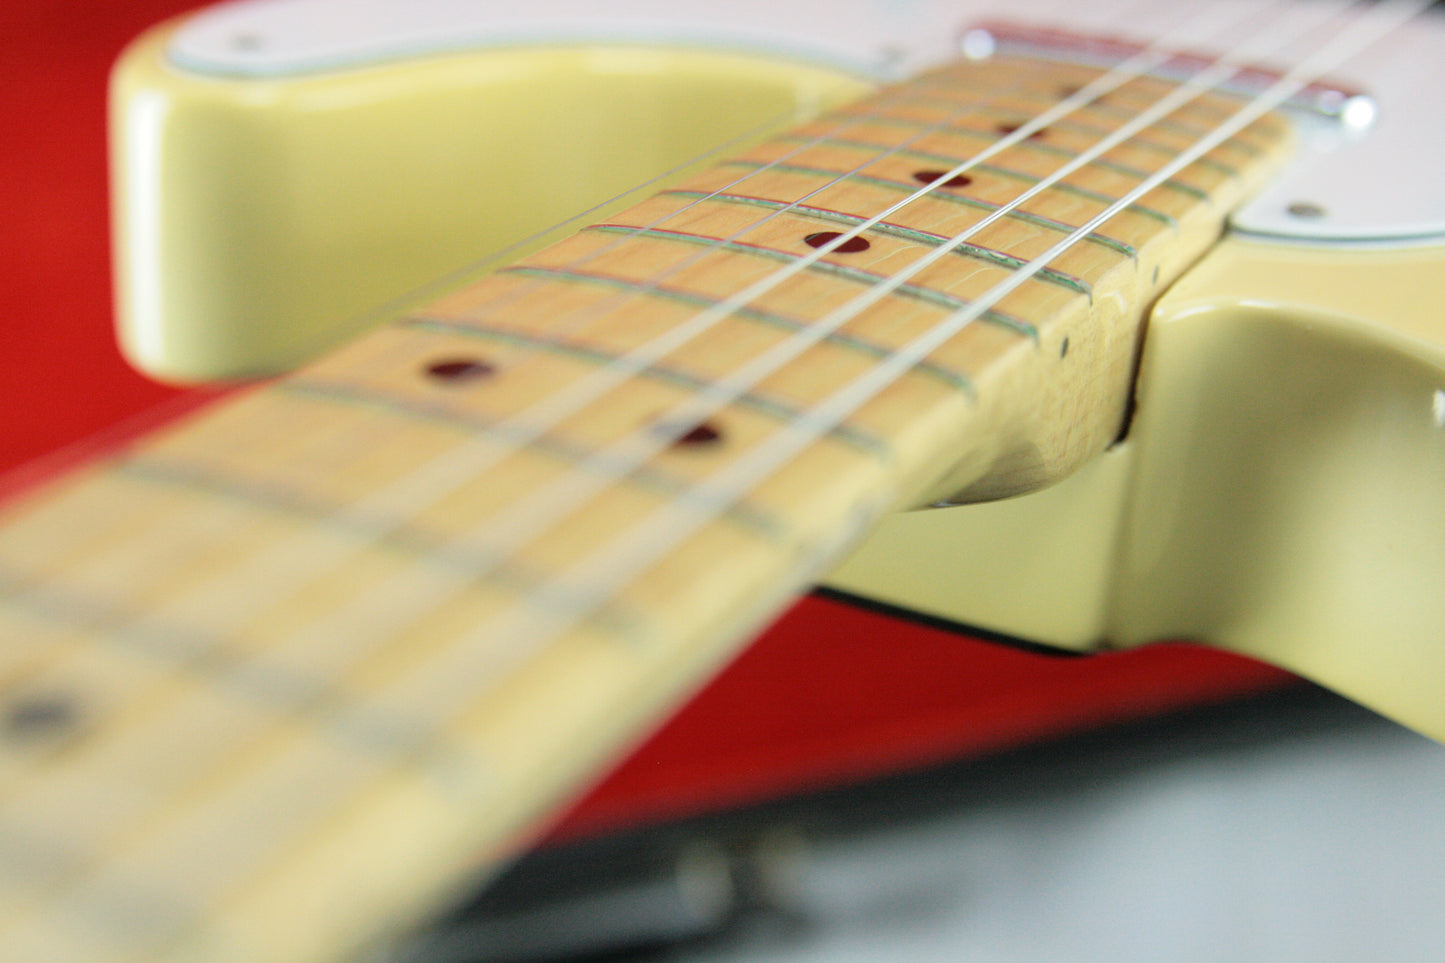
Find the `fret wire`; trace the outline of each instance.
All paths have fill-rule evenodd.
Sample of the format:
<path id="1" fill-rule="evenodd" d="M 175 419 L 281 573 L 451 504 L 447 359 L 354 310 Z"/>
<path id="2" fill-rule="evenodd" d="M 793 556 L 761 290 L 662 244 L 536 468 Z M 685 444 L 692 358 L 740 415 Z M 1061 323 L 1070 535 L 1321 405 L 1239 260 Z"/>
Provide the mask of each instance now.
<path id="1" fill-rule="evenodd" d="M 1381 22 L 1364 37 L 1339 35 L 1301 66 L 1293 69 L 1264 93 L 1251 100 L 1226 122 L 1215 129 L 1134 191 L 1140 195 L 1164 180 L 1175 169 L 1182 167 L 1303 89 L 1320 74 L 1417 14 L 1430 0 L 1388 0 L 1373 12 Z M 988 294 L 958 312 L 950 322 L 920 336 L 916 341 L 817 407 L 819 412 L 837 409 L 839 414 L 814 419 L 820 426 L 856 410 L 873 394 L 909 370 L 916 361 L 930 353 L 1027 279 L 1026 275 L 1041 271 L 1049 262 L 1126 206 L 1127 197 L 1079 228 Z M 766 467 L 754 472 L 758 477 L 782 463 L 776 458 L 759 458 Z M 734 464 L 719 472 L 719 476 L 745 474 Z M 735 485 L 739 493 L 757 482 L 755 477 Z M 777 438 L 788 434 L 786 428 L 776 433 Z"/>
<path id="2" fill-rule="evenodd" d="M 1166 118 L 1157 125 L 1162 129 L 1170 129 L 1181 135 L 1196 138 L 1208 132 L 1212 128 L 1205 122 L 1188 122 L 1174 118 Z M 1253 157 L 1261 157 L 1264 153 L 1263 149 L 1245 139 L 1243 135 L 1220 146 L 1238 150 Z M 1130 116 L 1133 112 L 1132 108 L 1104 101 L 1094 105 L 1097 110 L 1115 116 Z"/>
<path id="3" fill-rule="evenodd" d="M 679 231 L 665 231 L 658 229 L 649 229 L 645 236 L 686 244 L 699 245 L 715 250 L 721 249 L 733 253 L 758 256 L 792 265 L 802 260 L 804 256 L 760 245 Z M 844 279 L 868 286 L 874 286 L 886 280 L 888 276 L 826 261 L 815 260 L 806 266 L 811 271 Z M 957 309 L 965 304 L 962 300 L 942 292 L 920 286 L 901 284 L 895 289 L 898 295 L 947 309 Z M 1002 312 L 992 311 L 986 319 L 1032 339 L 1038 337 L 1034 325 L 1023 319 Z M 627 225 L 611 224 L 591 225 L 588 230 L 600 232 L 623 231 L 629 229 Z M 834 331 L 823 332 L 825 338 Z M 716 302 L 717 307 L 725 302 Z"/>
<path id="4" fill-rule="evenodd" d="M 1020 137 L 1027 136 L 1027 132 L 1019 132 L 1018 136 Z"/>
<path id="5" fill-rule="evenodd" d="M 407 319 L 402 326 L 453 333 L 485 340 L 531 346 L 540 346 L 550 342 L 525 330 L 489 325 L 469 320 L 461 321 L 417 315 Z M 790 418 L 797 414 L 796 406 L 775 398 L 751 392 L 738 398 L 738 405 L 779 418 Z M 705 380 L 680 368 L 654 365 L 642 376 L 689 388 L 699 388 Z M 757 308 L 738 313 L 736 317 L 787 331 L 801 330 L 807 323 Z M 836 333 L 826 343 L 875 358 L 887 356 L 888 348 L 859 337 Z M 627 280 L 558 269 L 547 273 L 554 279 L 606 287 L 625 287 Z M 593 362 L 606 363 L 617 357 L 614 353 L 570 342 L 559 342 L 554 344 L 557 352 Z M 709 298 L 670 288 L 648 288 L 648 295 L 662 300 L 695 307 L 711 303 Z M 970 382 L 963 375 L 936 363 L 930 363 L 919 370 L 954 388 L 966 391 L 971 390 Z M 878 438 L 851 430 L 838 433 L 837 437 L 859 447 L 877 447 Z"/>
<path id="6" fill-rule="evenodd" d="M 884 221 L 875 224 L 871 230 L 876 234 L 931 247 L 949 241 L 949 236 Z M 1007 269 L 1015 269 L 1026 263 L 1024 259 L 982 245 L 964 243 L 953 251 L 962 256 Z M 808 217 L 835 223 L 858 224 L 867 218 L 859 215 L 804 205 L 793 206 L 793 211 Z M 1084 280 L 1056 269 L 1047 269 L 1039 273 L 1040 279 L 1079 294 L 1089 295 L 1091 286 Z M 790 203 L 762 197 L 723 193 L 709 199 L 714 202 L 778 209 Z M 669 190 L 661 193 L 673 196 L 685 196 L 692 192 Z"/>
<path id="7" fill-rule="evenodd" d="M 1077 185 L 1061 182 L 1052 186 L 1058 190 L 1103 203 L 1112 203 L 1116 198 Z M 974 169 L 1035 184 L 1041 179 L 1011 168 L 989 164 L 979 164 Z M 910 149 L 901 153 L 926 161 L 938 163 L 954 163 L 954 155 Z M 1141 180 L 1149 173 L 1121 164 L 1103 163 L 1102 159 L 1095 159 L 1092 163 Z M 1131 210 L 1172 226 L 1176 223 L 1170 215 L 1145 206 L 1131 205 Z M 875 150 L 878 145 L 868 140 L 835 140 L 836 145 L 859 150 Z M 1076 152 L 1048 145 L 1037 145 L 1041 153 L 1072 158 L 1077 156 Z M 1207 192 L 1181 184 L 1166 184 L 1200 199 L 1207 198 Z M 1010 205 L 998 205 L 1008 208 L 1007 213 L 1012 214 L 1018 209 Z M 941 197 L 940 193 L 929 197 Z"/>
<path id="8" fill-rule="evenodd" d="M 707 308 L 717 303 L 715 298 L 672 287 L 650 284 L 645 287 L 630 279 L 564 268 L 547 268 L 535 266 L 520 266 L 503 270 L 513 273 L 613 287 L 698 308 Z M 750 306 L 739 310 L 735 316 L 790 331 L 802 330 L 811 322 Z M 886 347 L 855 335 L 834 331 L 826 338 L 827 342 L 878 358 L 885 357 L 889 351 Z M 934 362 L 930 362 L 920 366 L 919 371 L 962 391 L 973 391 L 971 381 L 963 374 Z M 481 323 L 470 319 L 465 322 L 410 318 L 398 322 L 404 325 L 430 323 L 446 325 L 449 330 L 464 331 L 479 329 Z M 525 332 L 518 332 L 515 337 L 522 339 L 529 337 Z"/>
<path id="9" fill-rule="evenodd" d="M 1172 116 L 1159 119 L 1150 128 L 1185 138 L 1195 139 L 1209 131 L 1212 126 L 1186 122 Z M 1052 125 L 1052 129 L 1072 130 L 1084 134 L 1097 135 L 1109 132 L 1112 128 L 1081 119 L 1077 113 Z M 948 99 L 914 93 L 909 96 L 909 102 L 918 104 L 924 111 L 945 109 L 949 104 Z M 1144 137 L 1131 138 L 1131 144 L 1137 144 L 1155 152 L 1173 156 L 1177 151 L 1176 147 Z M 1105 112 L 1120 116 L 1132 116 L 1136 111 L 1100 100 L 1089 105 L 1090 110 Z M 1220 149 L 1233 149 L 1254 157 L 1262 156 L 1259 148 L 1242 140 L 1235 140 L 1222 145 Z M 984 106 L 979 111 L 1007 120 L 1015 113 L 1000 107 Z"/>
<path id="10" fill-rule="evenodd" d="M 1053 232 L 1069 233 L 1075 226 L 1059 220 L 1035 213 L 1019 210 L 1009 211 L 1010 217 Z M 930 199 L 987 211 L 997 210 L 1003 205 L 986 201 L 954 191 L 931 195 Z M 876 176 L 854 175 L 853 180 L 892 191 L 910 192 L 914 189 L 911 184 Z M 1137 252 L 1132 245 L 1112 237 L 1096 233 L 1089 236 L 1088 241 L 1098 244 L 1131 258 L 1135 257 Z M 775 172 L 807 174 L 818 174 L 827 173 L 823 169 L 790 165 L 779 165 L 773 168 Z M 680 189 L 669 189 L 660 193 L 667 195 L 685 195 L 695 193 L 701 196 L 703 192 L 691 192 Z M 719 195 L 723 200 L 737 195 Z M 742 165 L 749 162 L 735 162 Z"/>
<path id="11" fill-rule="evenodd" d="M 515 444 L 516 426 L 499 419 L 484 418 L 376 391 L 363 392 L 360 388 L 308 378 L 290 379 L 280 390 L 286 393 L 301 394 L 372 405 L 394 413 L 468 429 L 468 434 L 485 433 L 504 443 Z M 547 340 L 497 328 L 476 327 L 438 319 L 415 317 L 408 322 L 407 327 L 470 334 L 475 337 L 547 348 Z M 749 392 L 734 399 L 737 406 L 764 414 L 775 420 L 784 420 L 798 416 L 799 410 L 790 403 L 755 392 Z M 706 386 L 707 380 L 674 367 L 655 365 L 637 373 L 637 377 L 693 390 Z M 530 447 L 570 462 L 580 461 L 587 448 L 545 435 L 529 443 Z M 883 441 L 875 435 L 854 427 L 841 427 L 833 435 L 838 441 L 863 451 L 876 451 L 883 447 Z M 554 352 L 592 362 L 609 363 L 617 358 L 615 354 L 568 343 L 551 346 Z M 655 484 L 676 490 L 682 483 L 656 472 Z M 392 518 L 385 523 L 389 528 L 403 525 L 404 519 Z"/>
<path id="12" fill-rule="evenodd" d="M 134 461 L 118 468 L 117 473 L 152 484 L 183 488 L 307 521 L 397 552 L 417 556 L 419 562 L 433 561 L 475 574 L 485 560 L 468 556 L 445 540 L 395 525 L 395 519 L 375 519 L 349 512 L 337 512 L 333 504 L 253 484 L 238 483 L 230 474 L 210 472 L 195 466 L 158 461 Z M 738 502 L 725 512 L 726 519 L 763 536 L 774 537 L 782 528 L 777 518 L 760 507 Z M 685 497 L 687 482 L 656 470 L 645 469 L 637 473 L 632 482 L 648 492 L 674 497 Z M 335 386 L 312 385 L 316 396 L 357 405 L 375 403 L 370 399 L 346 392 Z M 582 459 L 585 449 L 556 442 L 539 445 L 539 449 L 568 462 Z M 516 570 L 499 579 L 507 584 L 526 587 L 540 580 L 542 576 Z M 865 438 L 856 438 L 851 442 L 861 449 L 871 447 Z M 486 564 L 500 564 L 487 558 Z"/>
<path id="13" fill-rule="evenodd" d="M 225 650 L 224 641 L 194 626 L 165 621 L 152 615 L 139 619 L 116 602 L 48 586 L 44 590 L 5 603 L 52 624 L 89 633 L 105 633 L 125 653 L 202 679 L 253 707 L 277 714 L 275 719 L 314 718 L 321 708 L 317 700 L 333 682 L 328 676 L 304 676 L 275 665 L 262 665 Z M 413 742 L 379 735 L 417 730 L 415 720 L 363 712 L 358 719 L 366 724 L 325 730 L 325 734 L 339 744 L 358 751 L 403 758 L 418 748 Z M 533 590 L 544 581 L 540 576 L 502 579 L 521 591 Z M 63 667 L 39 666 L 29 677 L 67 678 Z M 10 688 L 43 692 L 58 691 L 54 685 L 28 682 Z M 0 580 L 11 581 L 14 574 L 0 569 Z M 0 782 L 0 792 L 8 797 L 12 788 Z M 150 682 L 151 688 L 165 686 L 167 679 Z M 112 725 L 108 733 L 112 738 L 119 731 Z M 161 708 L 150 704 L 148 715 Z"/>
<path id="14" fill-rule="evenodd" d="M 1100 154 L 1128 138 L 1133 132 L 1148 125 L 1156 115 L 1162 116 L 1213 86 L 1215 75 L 1226 80 L 1242 68 L 1226 56 L 1173 91 L 1152 109 L 1137 116 L 1132 122 L 1036 184 L 1013 201 L 1014 207 L 1040 192 Z M 781 271 L 756 283 L 700 317 L 712 314 L 721 315 L 734 305 L 744 305 L 785 278 L 795 274 L 864 229 L 873 225 L 916 197 L 925 194 L 927 190 L 917 192 L 904 201 L 842 234 L 810 255 L 795 260 Z M 874 289 L 858 297 L 858 304 L 871 304 L 893 290 L 901 287 L 907 279 L 938 258 L 925 256 Z M 693 424 L 707 417 L 712 411 L 704 405 L 689 403 L 681 406 L 669 415 L 669 419 L 680 424 Z M 952 243 L 960 243 L 1006 214 L 1006 209 L 1001 208 L 954 238 Z M 989 156 L 987 150 L 945 173 L 940 181 L 953 177 Z M 836 311 L 815 328 L 825 331 L 840 325 L 846 317 Z M 1011 136 L 1026 137 L 1031 133 L 1026 123 Z M 939 257 L 949 252 L 949 247 L 941 247 L 932 252 Z M 798 350 L 808 342 L 800 336 Z M 817 332 L 810 332 L 809 338 L 817 337 Z M 1075 95 L 1082 99 L 1084 90 Z M 995 144 L 995 150 L 1004 149 Z"/>
<path id="15" fill-rule="evenodd" d="M 127 841 L 103 866 L 83 867 L 80 876 L 60 883 L 65 895 L 60 926 L 83 928 L 104 947 L 129 959 L 149 959 L 165 952 L 200 922 L 208 901 L 234 887 L 236 880 L 253 877 L 277 858 L 278 850 L 314 835 L 341 803 L 387 776 L 390 767 L 369 756 L 337 756 L 327 745 L 295 738 L 266 760 L 265 768 L 246 768 L 231 774 L 228 793 L 213 787 L 183 812 Z M 243 813 L 266 844 L 260 846 L 225 830 L 239 822 Z M 30 916 L 6 937 L 25 941 L 27 924 L 43 932 L 50 919 Z M 169 888 L 160 880 L 173 873 L 189 880 L 183 893 Z M 472 793 L 478 800 L 485 795 L 486 778 L 475 778 Z"/>
<path id="16" fill-rule="evenodd" d="M 881 111 L 870 105 L 850 109 L 847 115 L 857 117 L 863 122 L 884 127 L 914 127 L 918 122 L 891 111 Z M 1179 151 L 1166 144 L 1136 134 L 1129 139 L 1128 146 L 1166 157 L 1173 157 Z M 1083 134 L 1109 134 L 1115 129 L 1070 119 L 1061 119 L 1049 124 L 1050 128 L 1071 129 Z M 994 135 L 990 130 L 950 125 L 942 133 L 970 137 L 979 137 L 992 140 Z M 1195 162 L 1202 167 L 1212 168 L 1220 173 L 1234 176 L 1238 171 L 1222 161 L 1204 157 Z M 1033 150 L 1040 150 L 1047 146 L 1036 141 L 1026 141 L 1018 146 Z M 1149 127 L 1158 127 L 1161 118 Z M 1125 116 L 1133 116 L 1134 111 L 1128 111 Z M 1212 91 L 1218 92 L 1218 87 L 1210 87 Z M 1187 85 L 1186 80 L 1179 85 Z"/>

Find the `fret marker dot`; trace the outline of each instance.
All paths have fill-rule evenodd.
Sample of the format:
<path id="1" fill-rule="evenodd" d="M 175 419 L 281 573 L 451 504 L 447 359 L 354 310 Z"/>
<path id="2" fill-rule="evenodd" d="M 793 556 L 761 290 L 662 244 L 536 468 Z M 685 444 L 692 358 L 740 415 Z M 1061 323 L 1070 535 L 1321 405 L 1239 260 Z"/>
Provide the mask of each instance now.
<path id="1" fill-rule="evenodd" d="M 74 705 L 66 698 L 51 695 L 26 699 L 9 706 L 3 716 L 3 729 L 7 735 L 17 738 L 29 738 L 66 729 L 76 722 L 78 715 Z"/>
<path id="2" fill-rule="evenodd" d="M 1022 127 L 1022 124 L 1016 124 L 1002 123 L 995 126 L 996 132 L 1001 135 L 1006 136 L 1014 133 Z M 1044 128 L 1030 132 L 1027 139 L 1041 139 L 1045 134 Z"/>
<path id="3" fill-rule="evenodd" d="M 673 447 L 702 447 L 716 444 L 722 440 L 722 432 L 713 423 L 704 421 L 697 424 L 673 438 L 672 443 Z M 664 424 L 660 430 L 670 434 L 674 431 Z"/>
<path id="4" fill-rule="evenodd" d="M 945 188 L 960 188 L 970 185 L 973 179 L 969 176 L 962 174 L 955 175 L 951 177 L 947 176 L 948 172 L 943 170 L 920 170 L 913 174 L 914 180 L 922 184 Z"/>
<path id="5" fill-rule="evenodd" d="M 833 253 L 854 253 L 866 250 L 871 246 L 870 242 L 860 236 L 854 236 L 833 249 Z M 815 248 L 821 248 L 841 236 L 841 232 L 824 231 L 807 235 L 804 239 L 806 243 Z"/>
<path id="6" fill-rule="evenodd" d="M 495 367 L 475 358 L 450 358 L 431 362 L 425 368 L 426 374 L 435 380 L 450 383 L 463 383 L 479 380 L 495 373 Z"/>

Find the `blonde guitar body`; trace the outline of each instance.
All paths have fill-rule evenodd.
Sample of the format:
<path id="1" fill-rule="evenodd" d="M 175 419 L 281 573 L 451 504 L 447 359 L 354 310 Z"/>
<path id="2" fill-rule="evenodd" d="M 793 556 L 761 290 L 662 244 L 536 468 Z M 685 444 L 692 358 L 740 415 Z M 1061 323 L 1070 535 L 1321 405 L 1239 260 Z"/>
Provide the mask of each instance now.
<path id="1" fill-rule="evenodd" d="M 826 582 L 851 594 L 1019 638 L 1078 651 L 1184 638 L 1241 651 L 1290 668 L 1437 736 L 1445 736 L 1435 683 L 1445 678 L 1445 594 L 1429 587 L 1445 567 L 1445 336 L 1436 307 L 1444 293 L 1445 204 L 1429 162 L 1439 110 L 1429 51 L 1445 41 L 1445 25 L 1430 20 L 1378 50 L 1346 78 L 1384 103 L 1380 130 L 1351 135 L 1344 122 L 1308 123 L 1302 157 L 1237 221 L 1243 224 L 1158 305 L 1152 317 L 1128 439 L 1060 485 L 1019 499 L 891 516 Z M 380 318 L 470 275 L 501 250 L 518 257 L 556 224 L 644 182 L 683 169 L 703 152 L 802 119 L 942 57 L 989 8 L 945 4 L 866 7 L 820 31 L 778 22 L 772 5 L 746 5 L 721 16 L 701 5 L 620 7 L 601 20 L 563 3 L 522 14 L 425 8 L 400 38 L 385 4 L 348 5 L 348 26 L 334 36 L 309 27 L 332 16 L 323 2 L 273 12 L 235 4 L 138 42 L 118 71 L 114 96 L 122 341 L 135 365 L 169 381 L 230 380 L 286 370 Z M 1040 7 L 1044 23 L 1077 26 L 1080 16 Z M 1298 202 L 1324 209 L 1326 218 L 1286 213 Z M 1378 167 L 1383 156 L 1403 166 L 1403 180 Z"/>
<path id="2" fill-rule="evenodd" d="M 1043 31 L 961 33 L 980 11 L 920 1 L 837 11 L 770 4 L 621 6 L 603 23 L 559 2 L 492 18 L 462 4 L 298 1 L 227 6 L 142 39 L 118 70 L 113 104 L 122 337 L 136 363 L 169 380 L 238 379 L 303 367 L 7 505 L 0 533 L 0 626 L 5 658 L 0 957 L 107 961 L 340 960 L 368 955 L 490 873 L 590 778 L 733 655 L 759 625 L 827 568 L 842 590 L 1051 645 L 1088 650 L 1182 636 L 1248 652 L 1313 676 L 1439 738 L 1445 481 L 1445 335 L 1437 319 L 1445 222 L 1424 70 L 1440 70 L 1441 25 L 1421 21 L 1341 68 L 1381 100 L 1378 130 L 1356 140 L 1361 101 L 1303 81 L 1278 96 L 1303 112 L 1293 125 L 1253 96 L 1282 91 L 1291 77 L 1241 68 L 1243 95 L 1175 75 L 1108 78 L 1135 48 Z M 527 241 L 536 230 L 731 137 L 738 142 L 650 199 L 607 206 L 553 247 Z M 1241 20 L 1199 45 L 1227 48 L 1270 33 L 1234 4 Z M 1296 22 L 1274 53 L 1290 63 L 1327 44 Z M 1039 490 L 994 506 L 921 509 L 923 505 Z M 1347 161 L 1384 137 L 1391 171 Z M 1130 23 L 1165 30 L 1175 11 L 1152 3 Z M 1335 34 L 1364 36 L 1396 6 Z M 1095 152 L 1066 182 L 1046 172 Z M 1005 209 L 1032 182 L 1038 203 Z M 486 259 L 518 243 L 513 265 Z"/>

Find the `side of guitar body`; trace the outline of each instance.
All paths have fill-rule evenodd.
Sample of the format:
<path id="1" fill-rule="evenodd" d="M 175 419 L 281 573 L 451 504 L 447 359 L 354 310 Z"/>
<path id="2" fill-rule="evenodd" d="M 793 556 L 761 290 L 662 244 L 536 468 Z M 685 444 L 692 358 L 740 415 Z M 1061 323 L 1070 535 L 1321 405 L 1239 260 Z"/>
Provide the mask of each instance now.
<path id="1" fill-rule="evenodd" d="M 1232 240 L 1222 244 L 1162 300 L 1153 316 L 1141 372 L 1136 416 L 1127 439 L 1065 483 L 1021 499 L 892 516 L 829 581 L 846 591 L 948 619 L 1081 650 L 1171 639 L 1193 639 L 1283 665 L 1423 731 L 1442 737 L 1438 687 L 1445 674 L 1445 595 L 1430 587 L 1445 569 L 1445 355 L 1436 305 L 1445 293 L 1445 251 L 1427 248 L 1387 252 L 1300 251 L 1275 244 Z M 982 556 L 961 546 L 991 546 Z"/>

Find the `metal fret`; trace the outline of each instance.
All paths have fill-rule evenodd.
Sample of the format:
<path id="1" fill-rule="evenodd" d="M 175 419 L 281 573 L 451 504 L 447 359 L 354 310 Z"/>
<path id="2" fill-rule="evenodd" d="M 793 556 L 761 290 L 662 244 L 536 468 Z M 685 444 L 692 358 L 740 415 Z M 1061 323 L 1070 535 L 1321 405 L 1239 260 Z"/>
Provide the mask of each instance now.
<path id="1" fill-rule="evenodd" d="M 1106 205 L 1118 199 L 1064 180 L 1054 185 L 1051 189 Z M 934 165 L 958 163 L 958 155 L 910 147 L 896 152 L 903 156 L 915 158 Z M 1148 176 L 1145 171 L 1102 158 L 1090 162 L 1091 166 L 1100 167 L 1139 181 Z M 1039 177 L 997 164 L 981 165 L 977 169 L 1031 184 L 1038 183 Z M 850 149 L 877 153 L 882 145 L 877 142 L 851 137 L 830 139 L 830 143 Z M 1171 215 L 1145 205 L 1133 203 L 1127 209 L 1173 227 L 1177 222 Z M 1161 187 L 1175 190 L 1196 200 L 1201 200 L 1208 196 L 1207 192 L 1169 179 Z M 1032 148 L 1039 152 L 1072 159 L 1078 155 L 1074 152 L 1044 144 L 1032 144 Z M 794 142 L 809 142 L 811 138 L 800 136 L 788 139 Z M 980 140 L 987 140 L 987 135 L 977 134 Z"/>
<path id="2" fill-rule="evenodd" d="M 788 163 L 768 163 L 741 161 L 727 162 L 721 166 L 823 177 L 841 176 L 846 172 Z M 1005 205 L 980 200 L 957 190 L 939 189 L 929 194 L 929 200 L 961 205 L 989 213 L 1001 210 Z M 1072 231 L 1076 226 L 1024 210 L 1015 209 L 1007 212 L 1007 217 L 1059 234 L 1066 234 Z M 848 180 L 905 194 L 911 194 L 918 190 L 918 182 L 909 183 L 868 174 L 849 173 Z M 1137 253 L 1133 246 L 1108 236 L 1095 232 L 1087 236 L 1086 242 L 1102 245 L 1128 257 L 1135 257 Z M 987 164 L 979 164 L 973 170 L 1015 177 L 1021 180 L 1034 180 L 1026 176 Z M 706 192 L 671 189 L 661 193 L 704 198 L 714 196 Z"/>
<path id="3" fill-rule="evenodd" d="M 628 233 L 665 241 L 704 246 L 714 250 L 757 256 L 785 262 L 798 260 L 800 254 L 739 241 L 727 241 L 721 238 L 659 228 L 640 228 L 623 224 L 597 224 L 587 227 L 587 231 L 603 233 Z M 885 279 L 885 275 L 818 260 L 808 268 L 812 272 L 831 276 L 865 286 L 872 286 Z M 898 296 L 913 299 L 948 310 L 958 310 L 967 306 L 967 302 L 938 291 L 914 285 L 903 284 L 894 291 Z M 990 310 L 983 315 L 984 320 L 1031 339 L 1037 339 L 1037 329 L 1027 321 L 1000 311 Z"/>
<path id="4" fill-rule="evenodd" d="M 760 207 L 773 210 L 788 210 L 821 220 L 851 226 L 863 223 L 868 219 L 860 216 L 807 205 L 732 193 L 710 193 L 675 189 L 660 192 L 667 195 Z M 949 241 L 948 236 L 881 220 L 868 229 L 871 233 L 889 236 L 930 247 L 937 247 Z M 952 252 L 961 257 L 971 258 L 1008 270 L 1020 268 L 1026 260 L 980 245 L 966 242 L 956 246 Z M 1047 268 L 1037 274 L 1042 282 L 1051 283 L 1077 294 L 1090 296 L 1091 286 L 1083 280 L 1052 268 Z"/>
<path id="5" fill-rule="evenodd" d="M 500 419 L 486 419 L 481 416 L 419 405 L 402 398 L 354 386 L 308 379 L 287 379 L 277 390 L 293 396 L 391 412 L 463 430 L 469 436 L 481 432 L 491 433 L 503 441 L 522 436 Z M 578 466 L 597 454 L 595 450 L 554 437 L 542 436 L 534 439 L 528 436 L 529 448 L 543 453 L 569 466 Z M 681 497 L 690 487 L 686 479 L 668 475 L 660 469 L 647 466 L 630 475 L 626 482 L 649 491 L 670 497 Z M 779 523 L 760 508 L 741 503 L 728 512 L 729 518 L 761 534 L 777 532 Z M 862 451 L 878 451 L 882 443 L 859 432 L 839 429 L 838 439 Z M 259 500 L 257 487 L 237 485 L 228 489 L 233 496 Z M 297 502 L 288 498 L 277 498 L 270 502 L 274 508 L 295 511 Z M 752 407 L 774 417 L 779 416 L 775 406 L 759 404 Z M 211 491 L 226 491 L 218 478 L 206 487 Z M 337 510 L 318 507 L 322 517 Z M 439 551 L 438 546 L 423 550 L 423 554 Z M 202 476 L 191 474 L 192 482 Z"/>
<path id="6" fill-rule="evenodd" d="M 931 96 L 920 92 L 911 95 L 896 108 L 891 103 L 886 110 L 862 116 L 889 116 L 895 119 L 922 124 L 938 123 L 958 110 L 957 104 L 948 98 Z M 1136 111 L 1118 104 L 1111 104 L 1107 98 L 1090 104 L 1088 108 L 1050 125 L 1050 129 L 1078 132 L 1099 139 L 1116 129 L 1104 122 L 1105 118 L 1092 115 L 1103 114 L 1126 120 L 1135 115 Z M 1186 145 L 1213 130 L 1214 124 L 1206 120 L 1192 122 L 1172 115 L 1150 124 L 1150 129 L 1169 134 Z M 997 103 L 980 104 L 977 112 L 1001 121 L 1010 121 L 1022 116 L 1031 116 L 1041 110 L 1038 104 L 1010 108 Z M 1176 156 L 1181 145 L 1157 140 L 1149 137 L 1135 136 L 1128 143 L 1138 144 L 1168 157 Z M 1263 150 L 1241 138 L 1220 145 L 1222 150 L 1235 150 L 1256 158 Z"/>
<path id="7" fill-rule="evenodd" d="M 702 309 L 714 307 L 719 303 L 716 299 L 668 285 L 644 282 L 575 269 L 530 265 L 505 267 L 500 273 L 547 280 L 569 281 L 602 287 L 628 294 L 662 299 Z M 460 333 L 475 332 L 530 345 L 539 342 L 539 337 L 518 330 L 486 327 L 473 319 L 455 320 L 428 317 L 403 319 L 400 323 L 409 326 L 439 325 Z M 733 316 L 793 332 L 806 330 L 809 321 L 750 306 L 735 311 Z M 876 358 L 886 357 L 890 351 L 887 347 L 844 332 L 830 332 L 825 342 Z M 962 391 L 973 390 L 966 376 L 930 360 L 916 370 Z M 740 404 L 765 405 L 782 412 L 776 401 L 762 399 L 748 393 L 740 397 Z M 566 349 L 582 352 L 588 351 L 578 345 Z M 692 378 L 689 383 L 695 386 L 702 382 Z M 603 355 L 593 352 L 591 358 L 600 359 Z M 676 378 L 691 378 L 678 372 Z"/>

